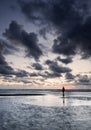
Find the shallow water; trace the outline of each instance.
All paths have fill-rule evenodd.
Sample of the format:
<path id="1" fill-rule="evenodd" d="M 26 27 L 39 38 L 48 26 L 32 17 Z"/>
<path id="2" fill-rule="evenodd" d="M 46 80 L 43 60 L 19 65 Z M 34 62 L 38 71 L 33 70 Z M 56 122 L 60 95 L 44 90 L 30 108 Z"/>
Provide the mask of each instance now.
<path id="1" fill-rule="evenodd" d="M 0 130 L 91 130 L 91 92 L 67 92 L 66 91 L 65 96 L 63 99 L 61 92 L 53 92 L 47 91 L 45 96 L 22 96 L 8 97 L 10 96 L 4 97 L 0 97 Z"/>

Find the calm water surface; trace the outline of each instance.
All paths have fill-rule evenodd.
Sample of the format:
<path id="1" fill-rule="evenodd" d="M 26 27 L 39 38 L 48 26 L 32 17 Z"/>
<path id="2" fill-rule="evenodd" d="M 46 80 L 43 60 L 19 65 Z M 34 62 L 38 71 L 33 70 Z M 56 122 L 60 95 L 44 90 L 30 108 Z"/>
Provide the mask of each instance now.
<path id="1" fill-rule="evenodd" d="M 61 92 L 47 91 L 42 92 L 40 93 L 45 93 L 47 95 L 39 96 L 16 96 L 8 97 L 10 96 L 4 97 L 0 97 L 0 130 L 91 130 L 91 92 L 66 92 L 64 99 Z M 39 93 L 40 92 L 37 92 L 35 93 Z"/>

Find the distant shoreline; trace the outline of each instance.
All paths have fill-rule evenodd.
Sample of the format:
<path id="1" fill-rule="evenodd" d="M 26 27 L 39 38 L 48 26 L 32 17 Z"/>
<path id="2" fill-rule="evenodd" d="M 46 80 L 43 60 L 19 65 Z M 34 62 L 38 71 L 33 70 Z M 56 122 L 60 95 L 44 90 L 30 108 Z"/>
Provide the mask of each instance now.
<path id="1" fill-rule="evenodd" d="M 23 90 L 27 91 L 25 90 L 34 91 L 50 91 L 59 92 L 63 90 L 61 89 L 0 89 L 0 91 L 22 91 L 20 90 L 25 91 Z M 64 91 L 71 92 L 91 92 L 91 90 L 89 89 L 67 89 Z M 36 94 L 35 93 L 35 95 L 36 95 Z"/>
<path id="2" fill-rule="evenodd" d="M 63 91 L 60 89 L 0 89 L 0 96 L 41 96 L 46 95 L 46 92 L 53 92 L 54 93 L 59 92 L 59 93 Z M 71 93 L 69 92 L 91 92 L 91 90 L 85 89 L 72 89 L 68 90 L 69 89 L 65 90 L 65 94 L 67 92 Z"/>
<path id="3" fill-rule="evenodd" d="M 14 93 L 16 94 L 8 93 L 10 94 L 4 93 L 5 94 L 1 93 L 0 92 L 0 96 L 41 96 L 46 94 L 18 94 Z"/>

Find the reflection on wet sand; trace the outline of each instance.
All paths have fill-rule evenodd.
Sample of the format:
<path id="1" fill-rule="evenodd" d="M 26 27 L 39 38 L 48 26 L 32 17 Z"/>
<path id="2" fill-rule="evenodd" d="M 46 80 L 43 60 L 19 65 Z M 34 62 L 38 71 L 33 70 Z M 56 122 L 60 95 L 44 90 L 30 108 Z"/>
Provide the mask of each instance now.
<path id="1" fill-rule="evenodd" d="M 63 106 L 65 103 L 65 97 L 63 97 Z"/>

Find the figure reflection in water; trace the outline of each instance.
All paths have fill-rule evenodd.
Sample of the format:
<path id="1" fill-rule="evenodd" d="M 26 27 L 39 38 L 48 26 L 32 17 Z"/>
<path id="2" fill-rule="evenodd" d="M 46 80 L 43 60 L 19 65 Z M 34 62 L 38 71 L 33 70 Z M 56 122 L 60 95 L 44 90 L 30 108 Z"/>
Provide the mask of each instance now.
<path id="1" fill-rule="evenodd" d="M 62 90 L 63 100 L 63 105 L 65 102 L 65 98 L 64 100 L 65 96 L 65 88 L 63 86 Z"/>
<path id="2" fill-rule="evenodd" d="M 65 104 L 65 98 L 63 96 L 63 104 Z"/>

